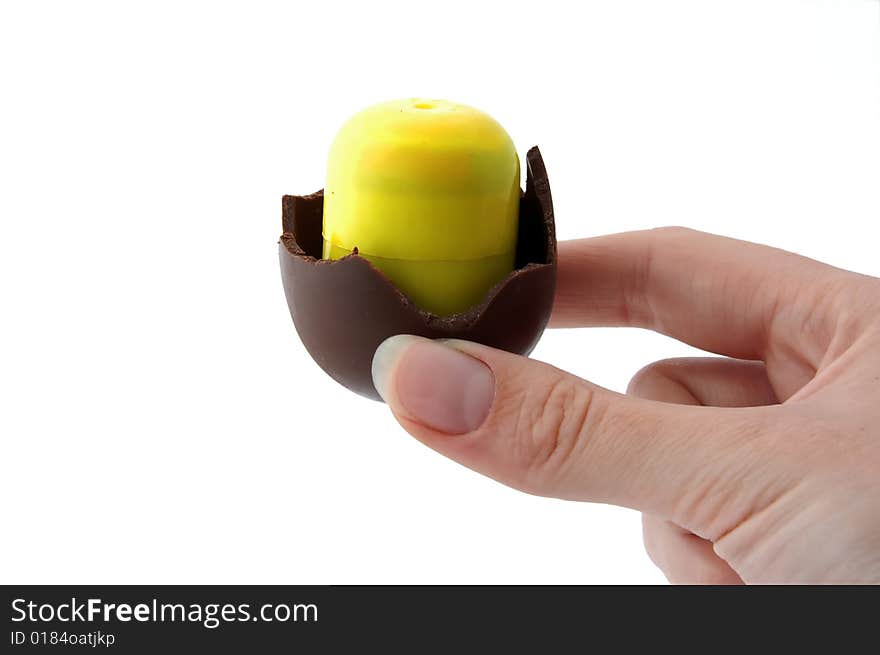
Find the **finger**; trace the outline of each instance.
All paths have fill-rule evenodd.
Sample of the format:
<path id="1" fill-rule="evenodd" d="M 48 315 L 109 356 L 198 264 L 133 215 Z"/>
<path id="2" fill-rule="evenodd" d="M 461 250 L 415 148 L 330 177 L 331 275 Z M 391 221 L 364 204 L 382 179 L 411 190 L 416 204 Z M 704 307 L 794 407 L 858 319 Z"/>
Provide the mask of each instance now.
<path id="1" fill-rule="evenodd" d="M 650 400 L 691 405 L 708 405 L 732 407 L 767 405 L 778 402 L 763 363 L 722 358 L 681 358 L 656 362 L 641 369 L 630 382 L 627 392 Z M 643 538 L 647 554 L 673 584 L 742 584 L 742 580 L 729 564 L 716 554 L 712 542 L 701 538 L 667 520 L 643 513 Z"/>
<path id="2" fill-rule="evenodd" d="M 766 368 L 762 362 L 724 358 L 681 358 L 664 360 L 650 364 L 635 374 L 626 392 L 646 399 L 679 404 L 724 407 L 751 407 L 778 404 L 779 400 L 768 376 Z"/>
<path id="3" fill-rule="evenodd" d="M 439 452 L 475 470 L 530 493 L 629 506 L 669 518 L 688 528 L 698 499 L 711 499 L 699 506 L 712 512 L 711 502 L 723 502 L 731 474 L 748 490 L 747 477 L 764 473 L 761 469 L 771 458 L 760 437 L 771 416 L 767 408 L 716 409 L 701 407 L 683 407 L 615 394 L 548 365 L 469 342 L 434 342 L 416 337 L 400 336 L 384 341 L 375 355 L 373 373 L 377 388 L 405 430 Z M 724 521 L 718 519 L 712 526 L 724 530 Z"/>
<path id="4" fill-rule="evenodd" d="M 701 538 L 669 522 L 643 513 L 643 535 L 645 548 L 650 558 L 664 574 L 672 584 L 732 585 L 744 583 L 739 575 L 723 560 L 715 554 L 712 543 Z"/>
<path id="5" fill-rule="evenodd" d="M 842 271 L 818 262 L 774 248 L 680 228 L 664 228 L 560 243 L 557 291 L 551 325 L 555 327 L 599 326 L 637 326 L 658 331 L 705 350 L 743 359 L 764 359 L 771 341 L 777 338 L 788 344 L 793 336 L 814 370 L 830 337 L 831 310 L 843 285 Z"/>

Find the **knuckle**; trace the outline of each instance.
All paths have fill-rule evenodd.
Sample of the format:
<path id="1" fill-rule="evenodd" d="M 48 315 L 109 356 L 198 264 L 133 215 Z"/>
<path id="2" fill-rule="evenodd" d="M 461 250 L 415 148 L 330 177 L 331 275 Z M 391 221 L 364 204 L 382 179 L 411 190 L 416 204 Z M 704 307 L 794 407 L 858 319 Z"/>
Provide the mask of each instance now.
<path id="1" fill-rule="evenodd" d="M 659 238 L 663 239 L 670 238 L 678 238 L 698 234 L 698 231 L 684 226 L 676 225 L 668 225 L 652 229 L 654 234 Z"/>
<path id="2" fill-rule="evenodd" d="M 677 358 L 670 358 L 661 360 L 648 364 L 636 372 L 631 379 L 627 388 L 627 393 L 633 395 L 640 396 L 644 390 L 652 387 L 658 382 L 674 378 L 674 369 L 682 364 L 684 360 Z"/>
<path id="3" fill-rule="evenodd" d="M 546 492 L 560 476 L 577 451 L 582 448 L 587 424 L 595 412 L 595 395 L 590 387 L 566 376 L 561 376 L 539 390 L 535 390 L 521 405 L 517 413 L 516 428 L 518 455 L 524 474 L 523 485 L 527 491 Z"/>
<path id="4" fill-rule="evenodd" d="M 659 547 L 657 531 L 653 524 L 647 517 L 643 516 L 642 526 L 643 546 L 647 555 L 658 568 L 663 568 L 663 562 L 661 556 L 661 552 Z"/>
<path id="5" fill-rule="evenodd" d="M 641 390 L 649 386 L 659 378 L 665 375 L 662 371 L 661 362 L 654 362 L 643 367 L 636 372 L 632 377 L 627 387 L 627 393 L 631 394 L 638 395 Z"/>

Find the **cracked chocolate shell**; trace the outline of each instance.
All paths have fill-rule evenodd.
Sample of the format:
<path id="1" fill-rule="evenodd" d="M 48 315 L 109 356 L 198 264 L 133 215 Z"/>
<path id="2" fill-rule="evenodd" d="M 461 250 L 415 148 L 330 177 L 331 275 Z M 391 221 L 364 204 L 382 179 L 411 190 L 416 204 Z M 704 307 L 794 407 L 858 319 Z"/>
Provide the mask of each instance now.
<path id="1" fill-rule="evenodd" d="M 469 340 L 522 355 L 532 352 L 548 322 L 552 307 L 556 280 L 556 237 L 551 193 L 543 160 L 537 146 L 526 153 L 527 181 L 520 203 L 515 269 L 488 291 L 481 302 L 460 313 L 442 317 L 421 309 L 402 293 L 389 278 L 356 252 L 337 260 L 321 260 L 322 242 L 323 190 L 306 196 L 283 196 L 282 203 L 283 232 L 279 244 L 282 282 L 293 322 L 306 349 L 322 369 L 340 384 L 366 397 L 381 400 L 371 380 L 372 355 L 383 340 L 397 334 L 411 334 L 431 338 L 451 338 Z"/>

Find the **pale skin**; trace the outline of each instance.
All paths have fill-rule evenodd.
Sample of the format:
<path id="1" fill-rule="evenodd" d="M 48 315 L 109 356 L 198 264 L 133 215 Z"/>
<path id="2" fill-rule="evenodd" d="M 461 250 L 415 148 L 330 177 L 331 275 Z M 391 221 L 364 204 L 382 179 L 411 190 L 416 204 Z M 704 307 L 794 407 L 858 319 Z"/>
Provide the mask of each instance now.
<path id="1" fill-rule="evenodd" d="M 630 326 L 652 329 L 719 356 L 658 361 L 635 374 L 625 395 L 610 391 L 544 363 L 467 342 L 433 342 L 412 337 L 394 337 L 381 346 L 374 361 L 375 383 L 402 426 L 423 443 L 472 469 L 525 492 L 566 499 L 617 504 L 642 511 L 646 552 L 674 583 L 880 583 L 880 281 L 773 248 L 679 228 L 664 228 L 560 243 L 558 286 L 551 327 Z"/>

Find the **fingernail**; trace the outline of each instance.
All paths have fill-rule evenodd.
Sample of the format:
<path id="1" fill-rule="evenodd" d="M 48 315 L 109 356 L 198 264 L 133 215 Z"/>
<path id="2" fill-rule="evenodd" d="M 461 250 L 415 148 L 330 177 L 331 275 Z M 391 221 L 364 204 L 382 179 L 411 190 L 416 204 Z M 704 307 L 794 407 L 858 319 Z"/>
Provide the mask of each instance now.
<path id="1" fill-rule="evenodd" d="M 494 396 L 495 386 L 493 373 L 484 363 L 443 343 L 408 335 L 397 335 L 386 340 L 378 347 L 372 362 L 373 382 L 382 398 L 399 414 L 433 429 L 449 434 L 463 434 L 474 430 L 482 424 L 489 412 Z"/>

